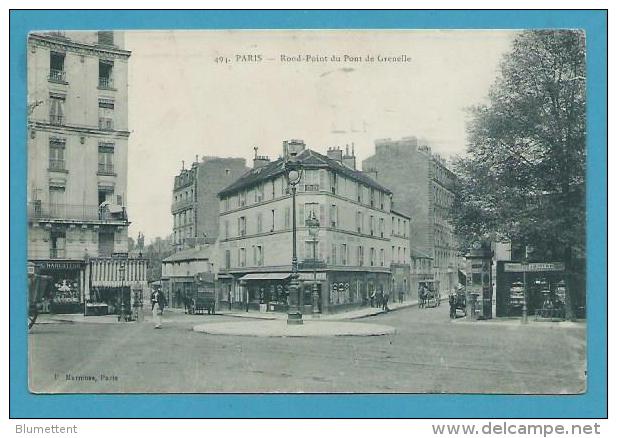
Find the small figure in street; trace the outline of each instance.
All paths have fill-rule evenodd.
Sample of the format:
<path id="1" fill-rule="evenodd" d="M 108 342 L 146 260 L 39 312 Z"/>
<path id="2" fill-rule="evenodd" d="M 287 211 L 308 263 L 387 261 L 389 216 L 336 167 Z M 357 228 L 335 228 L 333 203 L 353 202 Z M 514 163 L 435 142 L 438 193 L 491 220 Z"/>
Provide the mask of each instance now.
<path id="1" fill-rule="evenodd" d="M 161 327 L 162 319 L 161 315 L 165 306 L 165 298 L 163 293 L 161 292 L 160 287 L 155 286 L 151 296 L 152 310 L 153 318 L 155 325 L 154 329 L 160 329 Z"/>
<path id="2" fill-rule="evenodd" d="M 387 312 L 390 310 L 388 306 L 389 296 L 388 290 L 383 292 L 382 305 L 382 309 Z"/>
<path id="3" fill-rule="evenodd" d="M 456 311 L 457 297 L 455 292 L 453 291 L 452 290 L 449 296 L 450 314 L 450 319 L 455 319 L 456 317 Z"/>
<path id="4" fill-rule="evenodd" d="M 375 302 L 376 292 L 377 291 L 373 290 L 370 296 L 370 303 L 371 307 L 375 307 Z"/>
<path id="5" fill-rule="evenodd" d="M 426 307 L 424 306 L 425 302 L 426 295 L 425 290 L 425 286 L 423 285 L 421 285 L 418 290 L 418 306 L 420 309 Z"/>
<path id="6" fill-rule="evenodd" d="M 376 295 L 376 304 L 377 308 L 382 308 L 383 304 L 383 292 L 381 289 Z"/>

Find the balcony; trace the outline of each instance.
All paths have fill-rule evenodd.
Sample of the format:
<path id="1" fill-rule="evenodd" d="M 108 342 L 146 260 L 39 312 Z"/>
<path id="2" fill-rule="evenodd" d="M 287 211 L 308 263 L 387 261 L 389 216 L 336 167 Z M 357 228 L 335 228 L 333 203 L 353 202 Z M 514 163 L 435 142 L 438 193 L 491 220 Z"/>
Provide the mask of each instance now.
<path id="1" fill-rule="evenodd" d="M 110 131 L 114 129 L 113 120 L 112 118 L 99 117 L 99 129 L 103 130 Z"/>
<path id="2" fill-rule="evenodd" d="M 114 168 L 113 165 L 99 163 L 98 168 L 97 174 L 100 175 L 114 176 L 117 174 L 114 172 Z"/>
<path id="3" fill-rule="evenodd" d="M 64 160 L 56 159 L 50 159 L 49 162 L 49 170 L 52 171 L 68 173 L 68 171 L 65 166 L 65 162 Z"/>
<path id="4" fill-rule="evenodd" d="M 64 248 L 50 248 L 50 259 L 63 259 L 66 257 L 66 253 Z"/>
<path id="5" fill-rule="evenodd" d="M 63 70 L 54 69 L 50 69 L 48 80 L 52 82 L 62 83 L 66 84 L 66 72 Z"/>
<path id="6" fill-rule="evenodd" d="M 110 77 L 99 77 L 98 80 L 98 88 L 101 89 L 110 90 L 114 90 L 113 83 L 113 79 Z"/>
<path id="7" fill-rule="evenodd" d="M 114 205 L 106 205 L 101 207 L 97 205 L 84 205 L 70 204 L 46 203 L 39 201 L 35 201 L 28 204 L 28 217 L 32 220 L 57 220 L 80 221 L 107 221 L 111 222 L 118 221 L 128 221 L 127 213 L 125 207 Z"/>
<path id="8" fill-rule="evenodd" d="M 174 201 L 172 204 L 171 209 L 172 213 L 175 213 L 186 209 L 191 207 L 193 205 L 193 201 L 190 199 L 183 199 L 185 200 Z"/>
<path id="9" fill-rule="evenodd" d="M 64 120 L 63 116 L 59 115 L 50 115 L 50 124 L 59 126 L 64 124 Z"/>

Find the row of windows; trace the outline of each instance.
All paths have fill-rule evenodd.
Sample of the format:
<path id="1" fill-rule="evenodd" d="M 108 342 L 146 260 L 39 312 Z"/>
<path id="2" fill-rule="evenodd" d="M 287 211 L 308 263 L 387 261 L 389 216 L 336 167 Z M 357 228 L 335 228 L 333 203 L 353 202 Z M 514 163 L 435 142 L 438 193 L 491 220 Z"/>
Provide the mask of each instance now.
<path id="1" fill-rule="evenodd" d="M 193 197 L 194 193 L 192 188 L 179 193 L 174 194 L 174 202 L 189 201 L 193 200 Z"/>
<path id="2" fill-rule="evenodd" d="M 49 169 L 55 171 L 68 171 L 66 164 L 66 140 L 58 138 L 50 138 L 49 143 Z M 115 144 L 110 142 L 99 142 L 98 149 L 98 165 L 97 172 L 100 174 L 111 175 L 115 175 L 114 170 L 114 154 Z"/>
<path id="3" fill-rule="evenodd" d="M 353 231 L 366 235 L 385 238 L 387 234 L 385 218 L 367 214 L 361 211 L 356 211 L 354 227 L 344 222 L 339 214 L 339 206 L 335 204 L 326 205 L 313 202 L 299 204 L 297 212 L 297 226 L 304 226 L 312 216 L 319 220 L 320 227 Z M 281 213 L 272 208 L 268 213 L 262 212 L 256 213 L 254 222 L 247 220 L 247 216 L 241 216 L 237 218 L 235 235 L 231 234 L 231 225 L 229 220 L 224 221 L 223 238 L 228 239 L 232 237 L 241 237 L 250 234 L 257 234 L 279 230 L 289 230 L 291 226 L 291 206 L 284 207 L 282 225 L 277 215 Z M 397 227 L 390 230 L 391 235 L 397 234 L 407 238 L 407 221 L 399 219 L 392 218 L 392 226 Z M 247 222 L 255 223 L 254 228 L 247 233 Z"/>
<path id="4" fill-rule="evenodd" d="M 389 209 L 389 196 L 383 191 L 371 188 L 361 183 L 339 175 L 335 172 L 324 169 L 305 169 L 297 188 L 298 192 L 321 192 L 326 191 L 377 209 L 385 210 Z M 242 191 L 234 195 L 221 198 L 223 211 L 227 211 L 238 208 L 285 196 L 288 192 L 286 178 L 281 177 L 264 182 L 251 189 Z"/>
<path id="5" fill-rule="evenodd" d="M 192 224 L 193 222 L 194 215 L 193 214 L 193 209 L 192 208 L 186 210 L 179 213 L 173 214 L 174 226 L 174 228 L 184 226 L 188 224 Z"/>
<path id="6" fill-rule="evenodd" d="M 345 266 L 362 266 L 385 267 L 388 262 L 385 249 L 369 247 L 365 257 L 365 247 L 360 245 L 356 246 L 333 243 L 327 247 L 324 243 L 307 240 L 299 249 L 299 259 L 307 261 L 318 260 L 325 261 L 326 265 Z M 249 247 L 241 247 L 234 250 L 229 249 L 225 250 L 225 269 L 241 267 L 255 267 L 264 266 L 264 246 L 260 244 Z M 393 246 L 390 255 L 390 260 L 394 263 L 407 263 L 407 252 L 405 247 L 397 247 Z M 247 252 L 252 255 L 247 264 Z"/>
<path id="7" fill-rule="evenodd" d="M 193 227 L 191 226 L 187 229 L 182 229 L 174 230 L 174 244 L 182 244 L 186 238 L 194 237 L 193 234 Z"/>
<path id="8" fill-rule="evenodd" d="M 65 67 L 65 63 L 66 53 L 50 51 L 50 64 L 48 81 L 66 84 L 68 82 Z M 114 90 L 113 85 L 113 75 L 114 65 L 113 61 L 105 59 L 100 59 L 98 66 L 98 79 L 97 86 L 99 89 Z"/>
<path id="9" fill-rule="evenodd" d="M 66 96 L 58 93 L 51 93 L 49 99 L 49 123 L 53 125 L 61 126 L 66 124 L 67 122 L 65 115 Z M 98 123 L 98 129 L 107 131 L 114 129 L 114 113 L 115 103 L 112 99 L 104 98 L 99 98 Z"/>

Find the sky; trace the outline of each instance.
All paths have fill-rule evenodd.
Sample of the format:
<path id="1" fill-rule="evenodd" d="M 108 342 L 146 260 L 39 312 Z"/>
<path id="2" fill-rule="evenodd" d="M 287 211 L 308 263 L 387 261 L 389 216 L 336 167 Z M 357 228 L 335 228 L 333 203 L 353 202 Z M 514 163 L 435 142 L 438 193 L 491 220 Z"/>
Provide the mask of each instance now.
<path id="1" fill-rule="evenodd" d="M 147 242 L 172 233 L 171 202 L 174 176 L 182 169 L 182 160 L 187 168 L 199 156 L 243 157 L 251 167 L 255 146 L 260 154 L 275 159 L 282 153 L 282 141 L 302 138 L 310 148 L 323 153 L 330 147 L 354 143 L 358 164 L 373 153 L 375 139 L 414 136 L 426 140 L 432 150 L 447 158 L 465 151 L 467 108 L 485 102 L 490 87 L 498 74 L 500 59 L 509 50 L 513 34 L 509 31 L 419 31 L 397 30 L 345 31 L 211 31 L 130 31 L 126 33 L 126 47 L 133 52 L 129 61 L 129 122 L 128 205 L 130 221 L 129 234 L 134 238 L 142 231 Z"/>

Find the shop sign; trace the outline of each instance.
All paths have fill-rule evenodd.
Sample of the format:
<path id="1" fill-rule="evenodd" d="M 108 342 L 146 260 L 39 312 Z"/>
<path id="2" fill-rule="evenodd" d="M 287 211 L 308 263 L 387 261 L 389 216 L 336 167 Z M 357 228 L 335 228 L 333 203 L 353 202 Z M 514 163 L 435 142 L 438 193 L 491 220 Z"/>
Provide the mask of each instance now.
<path id="1" fill-rule="evenodd" d="M 81 269 L 81 262 L 55 261 L 48 262 L 42 262 L 36 263 L 41 269 L 56 270 L 64 270 Z"/>
<path id="2" fill-rule="evenodd" d="M 300 273 L 299 274 L 299 280 L 306 281 L 311 281 L 315 278 L 313 273 L 302 272 Z M 318 272 L 316 275 L 316 279 L 319 281 L 325 281 L 326 279 L 326 273 L 324 272 Z"/>
<path id="3" fill-rule="evenodd" d="M 559 272 L 565 270 L 565 264 L 562 262 L 545 262 L 541 263 L 531 263 L 527 264 L 519 263 L 504 263 L 504 271 L 507 272 Z"/>

